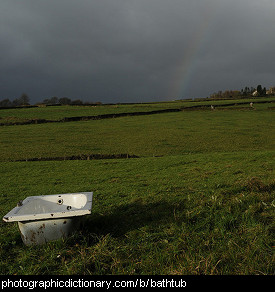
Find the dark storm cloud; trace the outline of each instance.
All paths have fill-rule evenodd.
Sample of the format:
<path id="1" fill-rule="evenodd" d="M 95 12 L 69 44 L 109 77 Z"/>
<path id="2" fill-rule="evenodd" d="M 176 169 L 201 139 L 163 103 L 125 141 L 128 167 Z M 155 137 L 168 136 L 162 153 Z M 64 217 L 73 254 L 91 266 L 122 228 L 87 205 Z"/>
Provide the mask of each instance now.
<path id="1" fill-rule="evenodd" d="M 240 89 L 245 86 L 255 86 L 260 83 L 267 87 L 275 85 L 273 49 L 275 44 L 274 32 L 275 26 L 274 14 L 275 10 L 274 1 L 264 0 L 260 1 L 250 0 L 237 1 L 215 0 L 96 0 L 47 0 L 0 0 L 0 44 L 1 48 L 0 63 L 0 99 L 7 98 L 13 99 L 25 92 L 29 94 L 33 103 L 52 96 L 65 96 L 75 99 L 108 102 L 127 102 L 161 100 L 194 97 L 205 97 L 214 91 L 229 89 Z"/>
<path id="2" fill-rule="evenodd" d="M 203 80 L 211 87 L 213 91 L 228 89 L 240 89 L 246 86 L 257 86 L 257 84 L 262 84 L 267 87 L 274 86 L 275 82 L 275 71 L 274 73 L 275 64 L 272 51 L 275 44 L 275 39 L 272 35 L 275 28 L 275 21 L 273 15 L 275 8 L 275 3 L 269 0 L 260 2 L 254 1 L 227 1 L 222 4 L 215 18 L 215 23 L 209 36 L 207 43 L 204 48 L 205 54 L 204 61 L 206 63 L 197 69 L 206 70 L 205 78 L 198 78 Z"/>

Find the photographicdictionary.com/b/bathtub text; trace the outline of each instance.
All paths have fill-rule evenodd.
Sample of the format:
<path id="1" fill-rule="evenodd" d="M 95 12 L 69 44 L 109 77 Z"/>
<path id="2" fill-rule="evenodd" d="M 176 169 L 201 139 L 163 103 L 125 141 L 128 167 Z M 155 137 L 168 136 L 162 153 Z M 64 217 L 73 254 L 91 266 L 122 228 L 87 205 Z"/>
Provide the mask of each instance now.
<path id="1" fill-rule="evenodd" d="M 163 288 L 182 289 L 187 290 L 197 288 L 212 288 L 212 289 L 224 287 L 238 288 L 243 287 L 263 287 L 271 281 L 270 277 L 256 276 L 258 277 L 242 276 L 138 276 L 134 277 L 130 276 L 82 276 L 56 276 L 52 277 L 48 276 L 0 276 L 0 285 L 1 291 L 6 291 L 10 289 L 14 289 L 37 290 L 42 291 L 57 288 L 64 288 L 99 289 L 103 289 L 108 290 L 120 288 Z"/>

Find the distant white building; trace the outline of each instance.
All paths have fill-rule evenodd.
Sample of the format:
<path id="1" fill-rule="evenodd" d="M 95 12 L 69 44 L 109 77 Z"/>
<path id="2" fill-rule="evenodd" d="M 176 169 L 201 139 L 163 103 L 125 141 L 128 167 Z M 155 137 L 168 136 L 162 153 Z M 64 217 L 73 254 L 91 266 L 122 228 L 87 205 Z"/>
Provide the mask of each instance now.
<path id="1" fill-rule="evenodd" d="M 258 96 L 259 95 L 257 90 L 253 92 L 252 95 L 254 96 Z"/>
<path id="2" fill-rule="evenodd" d="M 270 87 L 269 91 L 268 89 L 266 93 L 268 95 L 275 94 L 275 87 Z"/>

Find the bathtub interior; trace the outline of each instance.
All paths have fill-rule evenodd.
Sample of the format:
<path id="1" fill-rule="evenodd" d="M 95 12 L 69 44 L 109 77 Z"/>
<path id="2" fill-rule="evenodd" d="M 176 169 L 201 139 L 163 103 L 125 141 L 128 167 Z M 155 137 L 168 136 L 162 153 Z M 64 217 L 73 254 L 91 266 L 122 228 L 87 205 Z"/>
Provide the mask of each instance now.
<path id="1" fill-rule="evenodd" d="M 65 212 L 71 210 L 81 209 L 86 205 L 87 201 L 87 197 L 82 194 L 74 194 L 70 195 L 60 195 L 50 196 L 52 195 L 37 197 L 29 198 L 26 202 L 23 201 L 21 208 L 18 209 L 17 214 L 23 215 L 34 214 L 46 213 L 55 212 Z"/>

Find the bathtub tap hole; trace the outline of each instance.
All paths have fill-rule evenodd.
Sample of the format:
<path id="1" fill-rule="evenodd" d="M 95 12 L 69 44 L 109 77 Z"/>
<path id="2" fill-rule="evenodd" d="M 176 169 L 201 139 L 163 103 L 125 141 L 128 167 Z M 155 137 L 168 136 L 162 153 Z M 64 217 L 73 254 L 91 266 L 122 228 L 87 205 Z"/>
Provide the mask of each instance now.
<path id="1" fill-rule="evenodd" d="M 59 199 L 58 202 L 59 205 L 62 205 L 63 203 L 63 199 Z"/>

